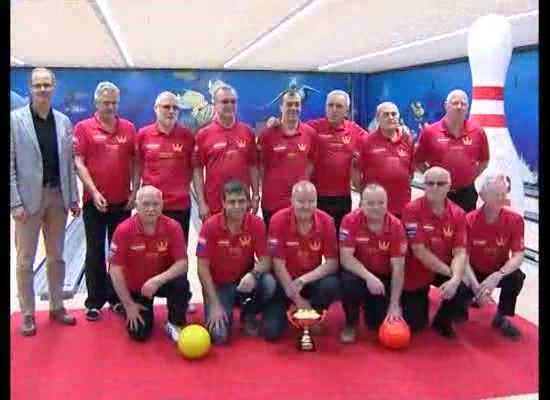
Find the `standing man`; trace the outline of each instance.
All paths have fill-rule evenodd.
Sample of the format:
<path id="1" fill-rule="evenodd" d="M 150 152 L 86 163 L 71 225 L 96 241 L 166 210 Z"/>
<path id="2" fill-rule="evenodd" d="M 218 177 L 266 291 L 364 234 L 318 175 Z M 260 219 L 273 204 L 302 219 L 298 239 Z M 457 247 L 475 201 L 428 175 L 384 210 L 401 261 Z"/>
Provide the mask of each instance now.
<path id="1" fill-rule="evenodd" d="M 112 83 L 107 81 L 98 83 L 94 95 L 97 113 L 93 117 L 79 122 L 75 128 L 75 162 L 77 173 L 84 185 L 83 204 L 83 214 L 86 236 L 86 254 L 85 269 L 87 292 L 85 303 L 87 320 L 94 321 L 101 319 L 101 308 L 108 301 L 113 311 L 121 314 L 122 308 L 107 271 L 105 259 L 105 235 L 107 231 L 109 245 L 117 225 L 130 216 L 135 200 L 135 188 L 139 185 L 139 181 L 131 183 L 134 173 L 134 144 L 136 129 L 131 122 L 117 115 L 120 98 L 120 89 Z"/>
<path id="2" fill-rule="evenodd" d="M 290 206 L 291 192 L 294 184 L 301 180 L 309 180 L 313 171 L 313 161 L 315 157 L 315 133 L 314 129 L 300 121 L 301 105 L 301 97 L 298 91 L 290 89 L 281 98 L 281 123 L 276 126 L 264 130 L 259 137 L 258 148 L 260 155 L 260 163 L 262 182 L 262 214 L 267 227 L 269 228 L 270 220 L 274 212 Z"/>
<path id="3" fill-rule="evenodd" d="M 466 120 L 468 108 L 468 98 L 465 92 L 461 90 L 453 90 L 448 95 L 445 103 L 446 115 L 439 121 L 434 124 L 426 126 L 421 132 L 415 155 L 415 160 L 418 168 L 422 173 L 432 166 L 438 166 L 444 168 L 451 174 L 452 186 L 448 195 L 451 200 L 467 212 L 475 210 L 478 196 L 474 183 L 477 177 L 487 168 L 489 160 L 489 147 L 485 132 L 476 122 Z"/>
<path id="4" fill-rule="evenodd" d="M 197 249 L 198 275 L 205 294 L 205 321 L 214 343 L 219 344 L 227 342 L 230 337 L 233 318 L 233 307 L 241 303 L 241 328 L 246 335 L 257 336 L 259 328 L 256 316 L 263 308 L 275 291 L 276 282 L 269 272 L 270 262 L 266 247 L 266 237 L 265 226 L 261 218 L 249 212 L 249 191 L 241 182 L 234 180 L 225 182 L 223 192 L 223 211 L 208 218 L 203 224 L 199 235 Z"/>
<path id="5" fill-rule="evenodd" d="M 32 70 L 29 85 L 31 96 L 31 104 L 13 111 L 10 115 L 10 202 L 11 214 L 15 221 L 15 234 L 17 258 L 16 268 L 18 295 L 23 318 L 21 333 L 25 336 L 36 335 L 35 311 L 34 274 L 33 269 L 40 230 L 42 230 L 45 244 L 47 264 L 47 273 L 50 301 L 50 318 L 65 325 L 76 325 L 76 318 L 65 310 L 63 303 L 63 289 L 65 277 L 65 263 L 63 259 L 66 220 L 68 209 L 75 218 L 79 215 L 78 194 L 73 158 L 73 136 L 72 125 L 68 117 L 52 108 L 51 103 L 56 81 L 54 73 L 46 68 L 36 68 Z"/>
<path id="6" fill-rule="evenodd" d="M 480 195 L 484 203 L 482 207 L 467 214 L 468 246 L 469 262 L 466 266 L 466 281 L 469 287 L 470 295 L 482 300 L 489 299 L 494 289 L 499 286 L 501 290 L 497 312 L 492 322 L 492 326 L 498 330 L 503 336 L 515 339 L 520 336 L 520 331 L 509 319 L 515 315 L 515 309 L 517 298 L 523 286 L 525 275 L 520 268 L 524 259 L 524 222 L 523 217 L 505 206 L 508 189 L 505 176 L 489 176 L 485 181 L 481 190 Z"/>
<path id="7" fill-rule="evenodd" d="M 404 279 L 405 255 L 407 251 L 407 241 L 401 221 L 387 211 L 387 196 L 383 186 L 376 184 L 368 184 L 363 192 L 360 208 L 345 216 L 340 231 L 340 262 L 344 270 L 341 274 L 342 286 L 342 300 L 346 317 L 346 324 L 340 336 L 340 340 L 345 343 L 351 343 L 355 341 L 358 323 L 359 306 L 363 304 L 366 326 L 372 330 L 377 330 L 384 320 L 393 321 L 402 319 L 400 300 Z"/>
<path id="8" fill-rule="evenodd" d="M 257 213 L 260 199 L 259 190 L 259 175 L 257 165 L 257 159 L 255 135 L 249 126 L 237 120 L 236 112 L 237 94 L 234 88 L 225 84 L 217 87 L 213 93 L 215 116 L 213 122 L 198 131 L 193 158 L 193 181 L 198 203 L 200 218 L 204 221 L 208 216 L 222 212 L 223 186 L 225 182 L 235 179 L 241 181 L 252 193 L 252 213 Z"/>
<path id="9" fill-rule="evenodd" d="M 271 341 L 276 341 L 283 335 L 288 325 L 286 313 L 289 304 L 293 303 L 299 308 L 313 308 L 319 311 L 325 310 L 338 298 L 340 283 L 336 273 L 338 266 L 338 253 L 334 221 L 332 217 L 317 208 L 317 193 L 314 185 L 307 181 L 300 181 L 292 187 L 291 207 L 280 210 L 273 216 L 269 229 L 268 243 L 273 261 L 273 267 L 278 283 L 275 295 L 264 311 L 264 336 Z"/>
<path id="10" fill-rule="evenodd" d="M 411 253 L 406 260 L 405 282 L 402 297 L 403 316 L 413 332 L 424 328 L 428 322 L 429 312 L 429 291 L 432 284 L 440 287 L 443 300 L 433 320 L 432 327 L 436 332 L 445 337 L 451 338 L 456 337 L 452 322 L 458 319 L 468 297 L 468 291 L 462 282 L 466 260 L 466 221 L 464 211 L 446 198 L 451 185 L 450 173 L 441 167 L 432 167 L 424 173 L 425 195 L 411 202 L 405 207 L 402 220 L 407 234 Z"/>
<path id="11" fill-rule="evenodd" d="M 176 95 L 171 92 L 166 91 L 159 94 L 155 102 L 154 108 L 156 116 L 156 122 L 140 129 L 136 141 L 136 154 L 139 167 L 136 171 L 142 180 L 142 185 L 151 185 L 162 191 L 163 203 L 163 214 L 177 221 L 183 230 L 185 243 L 188 241 L 191 205 L 190 192 L 190 185 L 192 178 L 192 156 L 194 144 L 194 138 L 192 133 L 189 129 L 178 125 L 178 104 Z"/>
<path id="12" fill-rule="evenodd" d="M 371 183 L 378 183 L 386 189 L 388 200 L 388 211 L 400 219 L 405 206 L 411 199 L 411 183 L 414 171 L 414 144 L 410 135 L 402 130 L 399 123 L 399 111 L 396 104 L 389 102 L 379 104 L 376 110 L 376 118 L 379 126 L 375 131 L 363 136 L 358 146 L 357 161 L 352 175 L 355 187 L 362 188 Z"/>
<path id="13" fill-rule="evenodd" d="M 145 341 L 151 336 L 154 323 L 153 301 L 155 297 L 167 297 L 168 321 L 172 329 L 180 330 L 186 323 L 186 311 L 191 295 L 187 278 L 188 263 L 186 247 L 181 226 L 178 222 L 162 214 L 163 201 L 161 191 L 151 186 L 144 186 L 138 190 L 136 202 L 137 213 L 123 222 L 116 228 L 111 245 L 110 272 L 114 287 L 124 307 L 128 333 L 131 338 L 137 341 Z"/>

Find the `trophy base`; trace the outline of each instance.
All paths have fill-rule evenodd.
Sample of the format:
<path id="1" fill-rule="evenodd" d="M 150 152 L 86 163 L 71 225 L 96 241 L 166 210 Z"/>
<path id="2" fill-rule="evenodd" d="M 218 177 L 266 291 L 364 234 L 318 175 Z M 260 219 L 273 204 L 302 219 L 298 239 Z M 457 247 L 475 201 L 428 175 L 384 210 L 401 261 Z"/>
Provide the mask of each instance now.
<path id="1" fill-rule="evenodd" d="M 316 351 L 315 345 L 310 336 L 299 336 L 297 339 L 297 349 L 301 351 L 310 352 Z"/>

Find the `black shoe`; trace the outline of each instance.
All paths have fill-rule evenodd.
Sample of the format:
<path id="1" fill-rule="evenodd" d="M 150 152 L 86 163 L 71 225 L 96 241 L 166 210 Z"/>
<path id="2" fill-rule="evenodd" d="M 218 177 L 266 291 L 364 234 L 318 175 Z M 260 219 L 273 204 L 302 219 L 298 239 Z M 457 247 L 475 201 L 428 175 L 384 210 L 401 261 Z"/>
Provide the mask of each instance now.
<path id="1" fill-rule="evenodd" d="M 446 338 L 447 338 L 451 339 L 456 338 L 456 334 L 451 322 L 451 321 L 434 320 L 432 324 L 432 329 L 433 329 L 440 335 Z"/>
<path id="2" fill-rule="evenodd" d="M 498 329 L 502 336 L 507 337 L 514 339 L 519 339 L 521 333 L 517 327 L 507 318 L 503 317 L 495 317 L 491 325 L 496 329 Z"/>
<path id="3" fill-rule="evenodd" d="M 23 318 L 23 322 L 21 326 L 21 334 L 24 336 L 34 336 L 36 333 L 36 325 L 35 320 L 33 315 L 25 315 Z"/>
<path id="4" fill-rule="evenodd" d="M 90 308 L 86 310 L 85 315 L 86 319 L 89 321 L 97 321 L 101 319 L 101 313 L 99 309 L 95 308 Z"/>

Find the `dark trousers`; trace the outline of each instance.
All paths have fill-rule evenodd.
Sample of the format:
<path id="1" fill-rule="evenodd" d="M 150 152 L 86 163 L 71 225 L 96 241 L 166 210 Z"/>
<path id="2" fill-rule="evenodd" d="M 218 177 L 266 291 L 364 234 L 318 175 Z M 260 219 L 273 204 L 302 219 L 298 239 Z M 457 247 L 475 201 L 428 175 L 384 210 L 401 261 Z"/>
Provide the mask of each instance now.
<path id="1" fill-rule="evenodd" d="M 429 299 L 428 295 L 430 287 L 409 291 L 403 290 L 401 298 L 401 302 L 403 317 L 413 332 L 423 329 L 429 323 Z M 450 322 L 459 318 L 461 312 L 471 297 L 469 289 L 461 282 L 456 291 L 455 296 L 451 299 L 442 301 L 434 319 L 443 322 Z M 440 286 L 450 278 L 436 273 L 432 286 Z"/>
<path id="2" fill-rule="evenodd" d="M 184 233 L 184 242 L 187 248 L 188 239 L 189 235 L 189 228 L 191 209 L 189 208 L 185 210 L 163 210 L 164 215 L 177 221 L 181 226 Z"/>
<path id="3" fill-rule="evenodd" d="M 186 312 L 191 295 L 189 283 L 186 276 L 180 276 L 168 282 L 159 288 L 153 297 L 162 297 L 167 298 L 168 321 L 175 325 L 182 326 L 186 324 Z M 131 296 L 134 301 L 144 306 L 146 309 L 140 312 L 145 324 L 138 324 L 138 330 L 131 330 L 129 324 L 127 326 L 127 331 L 130 337 L 137 341 L 145 341 L 151 336 L 154 324 L 153 300 L 143 296 L 139 291 L 131 291 Z"/>
<path id="4" fill-rule="evenodd" d="M 465 212 L 469 212 L 476 209 L 476 205 L 478 198 L 478 194 L 474 184 L 472 184 L 464 188 L 454 191 L 449 192 L 447 196 L 448 198 L 462 208 Z"/>
<path id="5" fill-rule="evenodd" d="M 108 246 L 110 245 L 114 232 L 119 223 L 131 216 L 130 210 L 124 210 L 124 204 L 109 205 L 107 213 L 102 213 L 97 210 L 92 201 L 88 201 L 83 207 L 83 219 L 85 228 L 86 242 L 85 274 L 87 290 L 87 298 L 85 301 L 85 307 L 101 309 L 106 302 L 109 302 L 112 306 L 120 301 L 113 287 L 111 279 L 107 271 L 107 266 L 105 258 L 105 237 L 107 232 Z"/>
<path id="6" fill-rule="evenodd" d="M 351 211 L 352 201 L 351 196 L 349 195 L 347 196 L 319 196 L 317 205 L 319 209 L 320 209 L 327 213 L 334 218 L 337 234 L 338 234 L 340 227 L 341 222 L 344 216 Z"/>
<path id="7" fill-rule="evenodd" d="M 502 289 L 499 296 L 498 309 L 499 314 L 503 316 L 514 316 L 516 306 L 517 298 L 523 286 L 526 275 L 519 269 L 518 269 L 500 280 L 498 287 Z M 474 271 L 474 272 L 479 283 L 486 279 L 490 274 L 481 274 Z M 474 296 L 473 292 L 468 286 L 467 289 L 470 301 Z"/>
<path id="8" fill-rule="evenodd" d="M 269 223 L 271 218 L 276 211 L 271 211 L 264 208 L 262 208 L 262 214 L 265 225 L 267 231 L 269 228 Z"/>
<path id="9" fill-rule="evenodd" d="M 264 309 L 264 321 L 262 326 L 261 333 L 268 341 L 275 341 L 281 338 L 285 332 L 288 326 L 287 314 L 287 309 L 291 302 L 279 282 L 274 295 Z M 339 280 L 336 274 L 332 274 L 322 278 L 319 280 L 305 285 L 300 293 L 301 296 L 308 300 L 313 308 L 319 311 L 325 310 L 334 302 L 339 298 L 340 285 Z"/>
<path id="10" fill-rule="evenodd" d="M 383 283 L 385 288 L 385 295 L 374 295 L 369 292 L 366 281 L 353 273 L 346 270 L 341 270 L 340 276 L 341 282 L 341 295 L 343 307 L 346 319 L 346 325 L 351 326 L 357 326 L 359 321 L 359 309 L 362 304 L 364 308 L 364 317 L 367 327 L 372 330 L 378 329 L 384 320 L 386 316 L 389 305 L 391 290 L 391 277 L 377 276 Z"/>

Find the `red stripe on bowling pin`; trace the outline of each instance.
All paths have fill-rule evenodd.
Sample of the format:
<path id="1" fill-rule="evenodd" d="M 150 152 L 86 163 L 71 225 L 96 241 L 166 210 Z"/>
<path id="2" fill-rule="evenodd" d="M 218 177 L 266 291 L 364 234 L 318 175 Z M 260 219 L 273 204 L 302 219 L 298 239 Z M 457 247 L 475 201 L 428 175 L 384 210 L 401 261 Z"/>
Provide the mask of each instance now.
<path id="1" fill-rule="evenodd" d="M 481 100 L 504 100 L 504 88 L 495 86 L 490 86 L 486 87 L 473 87 L 472 92 L 472 99 Z"/>
<path id="2" fill-rule="evenodd" d="M 500 86 L 480 86 L 472 88 L 472 101 L 504 101 L 504 88 Z M 484 127 L 490 127 L 501 128 L 506 127 L 506 120 L 504 114 L 472 114 L 469 118 Z"/>

